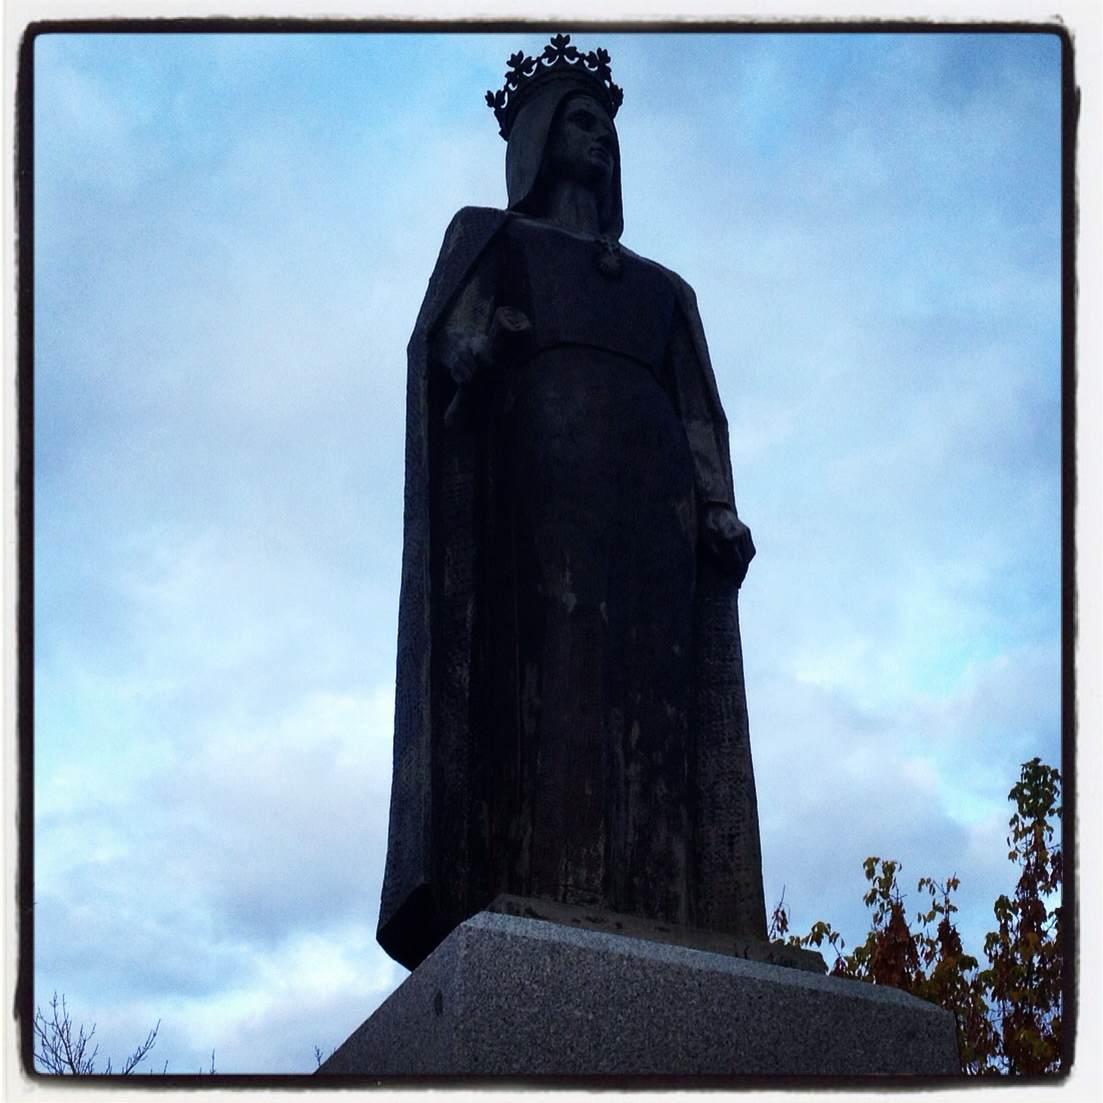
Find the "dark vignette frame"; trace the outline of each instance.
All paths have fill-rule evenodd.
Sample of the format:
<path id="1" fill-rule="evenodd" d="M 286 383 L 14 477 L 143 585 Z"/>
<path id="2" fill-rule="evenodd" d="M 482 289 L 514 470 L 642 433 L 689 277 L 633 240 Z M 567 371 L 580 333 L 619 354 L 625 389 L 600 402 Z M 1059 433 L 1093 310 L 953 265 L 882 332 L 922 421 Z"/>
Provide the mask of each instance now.
<path id="1" fill-rule="evenodd" d="M 186 33 L 556 33 L 562 24 L 543 19 L 449 21 L 188 17 L 37 21 L 25 27 L 19 46 L 16 92 L 15 167 L 17 310 L 16 378 L 17 652 L 18 835 L 15 913 L 18 925 L 18 961 L 13 1013 L 19 1024 L 21 1072 L 35 1081 L 68 1090 L 112 1090 L 122 1085 L 149 1089 L 251 1087 L 309 1088 L 424 1087 L 578 1087 L 646 1090 L 744 1088 L 783 1090 L 804 1087 L 915 1091 L 982 1083 L 962 1077 L 901 1079 L 890 1077 L 565 1076 L 518 1078 L 438 1077 L 317 1079 L 312 1074 L 100 1075 L 79 1080 L 42 1074 L 34 1069 L 34 500 L 34 43 L 40 36 L 53 34 Z M 1077 735 L 1075 650 L 1077 635 L 1076 541 L 1077 483 L 1076 337 L 1078 204 L 1076 175 L 1080 90 L 1075 81 L 1075 52 L 1071 33 L 1061 22 L 926 22 L 922 20 L 826 20 L 812 21 L 676 21 L 580 20 L 571 29 L 645 33 L 899 33 L 1054 34 L 1061 42 L 1061 404 L 1061 700 L 1062 850 L 1066 857 L 1062 896 L 1064 924 L 1062 1070 L 1031 1080 L 1056 1082 L 1067 1080 L 1074 1063 L 1078 1022 L 1078 950 L 1079 940 L 1076 763 Z M 982 1082 L 1014 1086 L 1028 1078 Z"/>

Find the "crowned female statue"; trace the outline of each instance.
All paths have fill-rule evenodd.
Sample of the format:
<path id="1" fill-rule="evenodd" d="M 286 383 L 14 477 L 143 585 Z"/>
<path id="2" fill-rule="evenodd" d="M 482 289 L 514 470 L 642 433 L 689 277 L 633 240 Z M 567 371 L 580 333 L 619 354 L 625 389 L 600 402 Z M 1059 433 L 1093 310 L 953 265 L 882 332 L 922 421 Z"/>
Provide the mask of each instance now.
<path id="1" fill-rule="evenodd" d="M 377 938 L 390 955 L 412 969 L 460 922 L 504 892 L 758 939 L 766 938 L 760 854 L 736 601 L 754 547 L 735 511 L 727 429 L 693 292 L 678 275 L 622 247 L 621 164 L 614 119 L 622 99 L 603 49 L 583 54 L 560 34 L 536 57 L 510 57 L 505 89 L 486 95 L 506 140 L 507 210 L 464 208 L 451 221 L 408 347 L 406 482 L 390 837 Z"/>

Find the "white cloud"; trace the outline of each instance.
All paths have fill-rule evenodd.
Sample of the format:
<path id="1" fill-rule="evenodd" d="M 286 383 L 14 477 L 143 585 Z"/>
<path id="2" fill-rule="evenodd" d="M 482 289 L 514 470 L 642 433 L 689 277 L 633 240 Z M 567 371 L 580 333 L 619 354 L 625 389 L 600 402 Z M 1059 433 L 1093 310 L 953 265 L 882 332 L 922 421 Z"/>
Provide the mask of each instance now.
<path id="1" fill-rule="evenodd" d="M 255 972 L 237 987 L 214 996 L 170 1002 L 170 1011 L 189 1050 L 198 1055 L 216 1047 L 216 1069 L 225 1073 L 249 1073 L 260 1067 L 275 1073 L 309 1073 L 315 1069 L 314 1046 L 327 1057 L 394 988 L 406 971 L 386 957 L 374 942 L 374 926 L 354 924 L 326 936 L 302 935 L 257 958 Z"/>
<path id="2" fill-rule="evenodd" d="M 158 1056 L 184 1072 L 210 1047 L 219 1049 L 219 1071 L 310 1071 L 313 1041 L 333 1048 L 399 980 L 399 971 L 373 942 L 388 810 L 393 692 L 385 685 L 364 696 L 320 694 L 305 698 L 272 726 L 232 713 L 177 740 L 175 762 L 137 778 L 115 777 L 123 796 L 114 806 L 78 801 L 39 818 L 36 943 L 38 1002 L 55 988 L 102 1020 L 101 1036 L 121 1050 L 144 1015 L 165 1021 Z"/>
<path id="3" fill-rule="evenodd" d="M 912 912 L 916 905 L 915 884 L 919 876 L 960 877 L 959 918 L 966 949 L 980 957 L 983 935 L 992 924 L 991 906 L 997 894 L 1013 890 L 1016 874 L 1006 857 L 1004 838 L 1011 810 L 1006 797 L 1024 761 L 1035 754 L 1056 765 L 1059 754 L 1059 718 L 1052 704 L 1058 683 L 1056 661 L 1049 648 L 1030 648 L 973 665 L 957 691 L 934 697 L 913 694 L 874 711 L 858 706 L 844 686 L 815 685 L 782 678 L 757 683 L 757 695 L 751 698 L 751 735 L 758 791 L 768 908 L 779 901 L 783 885 L 795 932 L 804 933 L 817 918 L 830 921 L 852 945 L 868 928 L 861 863 L 869 855 L 899 860 L 904 868 L 899 880 Z"/>

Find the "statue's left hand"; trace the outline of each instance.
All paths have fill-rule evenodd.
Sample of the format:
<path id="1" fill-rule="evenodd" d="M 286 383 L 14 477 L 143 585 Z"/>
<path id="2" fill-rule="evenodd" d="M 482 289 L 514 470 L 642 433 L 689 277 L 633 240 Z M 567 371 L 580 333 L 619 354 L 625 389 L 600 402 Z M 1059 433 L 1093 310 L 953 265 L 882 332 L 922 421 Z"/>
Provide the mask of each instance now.
<path id="1" fill-rule="evenodd" d="M 702 521 L 702 539 L 708 552 L 726 572 L 734 576 L 737 586 L 741 585 L 756 551 L 749 527 L 744 524 L 730 507 L 722 505 L 712 505 L 707 508 Z"/>

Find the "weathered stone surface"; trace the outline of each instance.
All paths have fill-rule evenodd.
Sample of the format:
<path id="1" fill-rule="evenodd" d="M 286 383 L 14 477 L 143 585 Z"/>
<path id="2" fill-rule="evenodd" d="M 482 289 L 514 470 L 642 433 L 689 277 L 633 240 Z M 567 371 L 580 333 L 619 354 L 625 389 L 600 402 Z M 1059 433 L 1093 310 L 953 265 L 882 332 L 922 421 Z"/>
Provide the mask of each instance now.
<path id="1" fill-rule="evenodd" d="M 818 952 L 780 943 L 751 938 L 742 938 L 700 928 L 674 925 L 627 914 L 566 904 L 558 902 L 503 894 L 497 897 L 485 910 L 492 913 L 542 920 L 566 926 L 674 945 L 823 974 L 827 972 L 826 963 Z"/>
<path id="2" fill-rule="evenodd" d="M 502 126 L 507 139 L 507 211 L 463 207 L 448 228 L 408 349 L 404 546 L 398 636 L 391 818 L 378 932 L 384 950 L 414 969 L 454 927 L 504 893 L 617 912 L 761 942 L 766 934 L 760 843 L 738 615 L 738 592 L 755 552 L 750 530 L 737 514 L 727 424 L 693 291 L 679 275 L 623 247 L 619 144 L 608 87 L 585 67 L 540 65 Z"/>
<path id="3" fill-rule="evenodd" d="M 319 1074 L 387 1077 L 447 1075 L 504 1076 L 706 1075 L 939 1076 L 958 1074 L 954 1022 L 949 1013 L 899 991 L 701 951 L 501 914 L 481 913 L 459 926 L 319 1070 Z"/>

